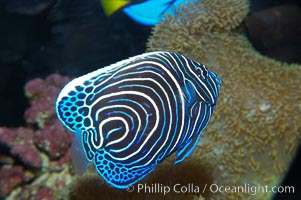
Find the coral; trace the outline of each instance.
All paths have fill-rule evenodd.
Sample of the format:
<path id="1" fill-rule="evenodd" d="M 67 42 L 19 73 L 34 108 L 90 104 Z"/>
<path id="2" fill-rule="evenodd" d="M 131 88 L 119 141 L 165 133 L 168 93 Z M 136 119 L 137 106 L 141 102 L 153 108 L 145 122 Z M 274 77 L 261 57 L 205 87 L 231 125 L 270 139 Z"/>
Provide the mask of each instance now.
<path id="1" fill-rule="evenodd" d="M 29 98 L 30 106 L 25 112 L 25 118 L 27 123 L 25 127 L 12 128 L 0 127 L 0 148 L 2 149 L 0 157 L 1 166 L 0 171 L 1 177 L 5 177 L 5 179 L 1 178 L 0 198 L 8 195 L 12 198 L 17 197 L 21 192 L 24 199 L 58 199 L 67 183 L 71 178 L 73 172 L 70 166 L 71 161 L 70 150 L 70 146 L 73 138 L 71 133 L 66 130 L 60 123 L 56 117 L 54 106 L 56 98 L 60 90 L 70 79 L 53 73 L 45 79 L 35 79 L 27 83 L 25 87 L 26 96 Z"/>
<path id="2" fill-rule="evenodd" d="M 63 156 L 70 147 L 70 143 L 72 142 L 72 134 L 71 134 L 65 130 L 63 130 L 59 121 L 55 120 L 53 123 L 53 125 L 48 128 L 39 130 L 35 132 L 35 136 L 34 141 L 37 147 L 41 149 L 46 152 L 50 159 L 57 159 Z"/>
<path id="3" fill-rule="evenodd" d="M 56 198 L 54 197 L 53 190 L 50 188 L 44 187 L 46 188 L 42 188 L 35 193 L 35 199 L 44 199 L 51 200 L 55 200 Z M 53 197 L 51 198 L 48 197 Z"/>
<path id="4" fill-rule="evenodd" d="M 248 14 L 248 0 L 202 0 L 201 2 L 197 1 L 187 8 L 183 8 L 176 17 L 168 17 L 160 24 L 156 26 L 148 43 L 148 51 L 163 50 L 175 51 L 199 61 L 204 64 L 208 65 L 210 70 L 217 72 L 221 77 L 223 81 L 217 108 L 209 125 L 201 138 L 196 150 L 188 160 L 197 164 L 209 175 L 213 177 L 213 182 L 220 185 L 237 186 L 247 184 L 254 186 L 258 185 L 271 187 L 280 184 L 294 156 L 300 141 L 301 126 L 300 122 L 301 114 L 301 92 L 299 88 L 301 84 L 301 66 L 297 64 L 287 64 L 262 55 L 254 49 L 248 40 L 241 24 Z M 251 194 L 247 192 L 225 193 L 218 192 L 205 197 L 209 199 L 240 199 L 250 198 Z M 256 199 L 267 199 L 274 194 L 270 192 L 256 193 Z"/>
<path id="5" fill-rule="evenodd" d="M 25 112 L 25 118 L 28 123 L 36 123 L 41 129 L 48 125 L 50 125 L 56 120 L 56 116 L 54 108 L 54 103 L 58 94 L 60 90 L 69 80 L 69 78 L 61 76 L 57 74 L 54 74 L 49 76 L 44 80 L 37 78 L 27 83 L 25 87 L 25 94 L 29 99 L 31 106 Z"/>
<path id="6" fill-rule="evenodd" d="M 9 147 L 10 153 L 13 156 L 17 158 L 23 162 L 27 167 L 37 168 L 41 168 L 42 164 L 42 158 L 37 148 L 33 145 L 34 131 L 31 129 L 22 127 L 15 129 L 2 127 L 4 128 L 0 128 L 0 143 L 4 144 L 7 147 Z"/>
<path id="7" fill-rule="evenodd" d="M 31 179 L 30 175 L 24 172 L 21 166 L 14 165 L 16 166 L 5 166 L 1 168 L 0 173 L 0 178 L 1 176 L 0 183 L 1 187 L 0 189 L 0 193 L 2 197 L 10 193 L 16 186 L 22 182 L 26 182 L 30 180 Z"/>

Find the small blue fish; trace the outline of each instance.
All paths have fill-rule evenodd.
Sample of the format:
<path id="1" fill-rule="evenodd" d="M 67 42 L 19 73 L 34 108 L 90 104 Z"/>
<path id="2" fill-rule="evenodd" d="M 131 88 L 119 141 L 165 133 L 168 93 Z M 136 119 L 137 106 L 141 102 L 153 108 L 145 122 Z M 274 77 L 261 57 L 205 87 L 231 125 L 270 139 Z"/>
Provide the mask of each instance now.
<path id="1" fill-rule="evenodd" d="M 123 189 L 141 180 L 153 170 L 157 164 L 177 150 L 177 155 L 174 164 L 179 163 L 189 156 L 197 144 L 202 132 L 206 128 L 215 108 L 220 89 L 221 79 L 217 74 L 208 70 L 204 65 L 177 53 L 167 52 L 149 52 L 124 60 L 82 76 L 73 80 L 64 87 L 57 98 L 56 111 L 59 119 L 68 129 L 75 133 L 75 137 L 72 147 L 72 156 L 76 172 L 82 174 L 93 160 L 97 171 L 108 183 L 117 188 Z"/>
<path id="2" fill-rule="evenodd" d="M 120 9 L 126 14 L 134 20 L 139 23 L 152 26 L 160 22 L 165 14 L 175 15 L 174 9 L 178 7 L 182 4 L 187 4 L 188 1 L 194 1 L 192 0 L 100 0 L 105 13 L 109 16 L 115 12 Z"/>

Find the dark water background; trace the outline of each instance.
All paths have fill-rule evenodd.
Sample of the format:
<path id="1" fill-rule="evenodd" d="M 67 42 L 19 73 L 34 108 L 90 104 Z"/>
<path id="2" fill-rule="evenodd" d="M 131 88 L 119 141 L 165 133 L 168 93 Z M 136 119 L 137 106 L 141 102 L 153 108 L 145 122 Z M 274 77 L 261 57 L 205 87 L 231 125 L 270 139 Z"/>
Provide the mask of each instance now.
<path id="1" fill-rule="evenodd" d="M 98 0 L 85 1 L 81 0 L 0 0 L 0 114 L 0 126 L 18 127 L 25 124 L 23 114 L 28 105 L 27 99 L 25 98 L 23 88 L 26 82 L 37 77 L 43 78 L 52 73 L 59 73 L 73 78 L 131 56 L 142 53 L 147 49 L 145 45 L 151 31 L 151 27 L 142 26 L 134 22 L 121 12 L 117 12 L 109 18 L 104 15 Z M 259 44 L 256 48 L 263 53 L 284 61 L 301 63 L 301 39 L 289 43 L 289 39 L 279 44 L 285 47 L 285 51 L 280 51 L 280 55 L 289 55 L 285 57 L 275 55 L 266 49 L 260 47 L 260 42 L 255 38 L 252 44 Z M 280 5 L 290 5 L 301 6 L 300 0 L 251 0 L 251 14 Z M 300 185 L 301 181 L 300 149 L 297 157 L 283 185 Z M 295 187 L 295 194 L 288 199 L 301 199 L 299 188 Z M 275 199 L 286 199 L 286 195 L 278 195 Z M 301 37 L 300 30 L 296 33 Z M 299 26 L 301 28 L 301 18 Z"/>

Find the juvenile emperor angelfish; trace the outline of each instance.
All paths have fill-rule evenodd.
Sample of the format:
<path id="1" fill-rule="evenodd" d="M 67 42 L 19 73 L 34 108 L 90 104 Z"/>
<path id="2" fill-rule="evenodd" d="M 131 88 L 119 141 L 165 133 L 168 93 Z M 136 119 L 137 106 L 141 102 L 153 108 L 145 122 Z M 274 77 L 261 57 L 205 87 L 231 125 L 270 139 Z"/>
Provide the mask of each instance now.
<path id="1" fill-rule="evenodd" d="M 111 185 L 119 189 L 123 189 L 138 182 L 154 170 L 157 164 L 177 150 L 175 163 L 179 163 L 189 156 L 197 144 L 200 137 L 207 125 L 215 108 L 220 89 L 221 79 L 217 74 L 208 70 L 204 65 L 177 53 L 165 52 L 150 52 L 130 58 L 100 69 L 75 79 L 68 83 L 59 94 L 56 104 L 56 111 L 61 123 L 76 135 L 72 146 L 72 157 L 76 172 L 83 173 L 93 160 L 97 172 Z"/>

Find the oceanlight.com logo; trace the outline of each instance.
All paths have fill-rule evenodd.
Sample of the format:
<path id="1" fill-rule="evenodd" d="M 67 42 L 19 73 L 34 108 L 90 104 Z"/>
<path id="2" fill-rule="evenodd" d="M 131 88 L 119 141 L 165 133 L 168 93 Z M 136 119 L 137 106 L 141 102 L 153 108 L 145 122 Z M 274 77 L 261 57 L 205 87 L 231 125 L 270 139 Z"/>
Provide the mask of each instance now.
<path id="1" fill-rule="evenodd" d="M 141 183 L 134 186 L 129 186 L 126 190 L 129 192 L 133 192 L 149 194 L 161 194 L 165 195 L 169 193 L 174 193 L 183 194 L 187 193 L 191 194 L 218 193 L 246 193 L 251 195 L 255 195 L 259 193 L 277 193 L 294 194 L 295 190 L 294 186 L 278 186 L 260 185 L 256 185 L 246 184 L 234 186 L 235 185 L 228 186 L 224 185 L 212 184 L 206 184 L 202 186 L 202 187 L 192 183 L 184 184 L 165 185 L 160 183 L 147 184 L 145 183 L 143 184 Z"/>

